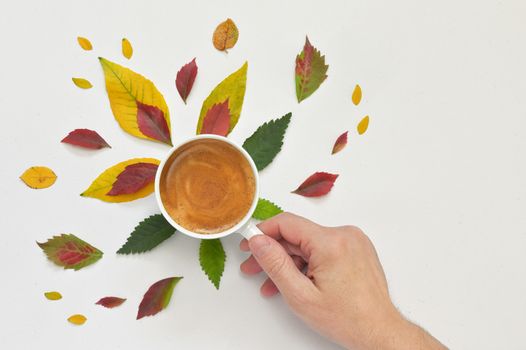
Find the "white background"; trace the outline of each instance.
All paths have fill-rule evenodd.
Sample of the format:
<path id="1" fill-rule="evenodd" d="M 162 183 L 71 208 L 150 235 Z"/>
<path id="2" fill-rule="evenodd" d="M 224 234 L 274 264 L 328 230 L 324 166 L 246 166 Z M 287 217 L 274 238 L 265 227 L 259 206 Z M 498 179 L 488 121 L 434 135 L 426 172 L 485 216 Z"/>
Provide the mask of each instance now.
<path id="1" fill-rule="evenodd" d="M 132 137 L 120 130 L 111 113 L 97 56 L 102 56 L 125 65 L 155 81 L 170 107 L 175 142 L 193 135 L 202 102 L 218 82 L 249 60 L 248 83 L 241 119 L 230 137 L 240 143 L 265 121 L 293 112 L 283 150 L 261 175 L 262 195 L 290 210 L 327 225 L 355 224 L 363 228 L 375 244 L 383 262 L 394 301 L 406 316 L 423 326 L 453 349 L 524 349 L 526 316 L 526 46 L 525 1 L 368 1 L 256 1 L 156 1 L 5 1 L 0 12 L 0 86 L 2 163 L 0 187 L 1 225 L 0 346 L 4 349 L 152 349 L 334 349 L 338 348 L 309 330 L 291 314 L 280 298 L 264 299 L 259 296 L 260 279 L 241 276 L 238 266 L 246 256 L 237 249 L 239 237 L 223 239 L 228 258 L 220 290 L 216 291 L 200 269 L 197 256 L 199 241 L 176 235 L 148 254 L 118 257 L 115 253 L 141 219 L 158 212 L 153 196 L 130 203 L 112 204 L 78 196 L 103 169 L 131 157 L 163 157 L 168 147 Z M 105 252 L 103 260 L 79 272 L 61 270 L 48 261 L 35 243 L 59 233 L 74 233 Z M 299 105 L 296 101 L 293 76 L 295 55 L 302 50 L 306 33 L 327 58 L 329 77 L 319 90 Z M 168 308 L 156 316 L 135 321 L 137 307 L 146 289 L 160 278 L 183 275 Z M 341 174 L 331 194 L 321 199 L 308 199 L 289 193 L 315 170 Z M 59 142 L 70 130 L 87 127 L 99 131 L 114 148 L 95 152 L 80 150 Z M 216 24 L 228 17 L 235 19 L 240 31 L 239 43 L 227 54 L 215 51 L 210 39 Z M 29 190 L 18 178 L 28 166 L 43 165 L 53 168 L 59 177 L 52 189 Z M 177 69 L 196 56 L 200 71 L 186 107 L 176 92 L 174 81 Z M 96 300 L 109 294 L 129 298 L 120 308 L 109 310 L 93 305 Z M 329 155 L 335 138 L 350 129 L 348 148 L 334 156 Z M 125 35 L 136 49 L 130 62 L 120 55 L 120 41 Z M 89 319 L 83 327 L 71 326 L 65 319 L 73 313 L 84 313 Z M 372 117 L 367 134 L 358 137 L 355 126 L 366 113 Z M 95 88 L 81 91 L 70 82 L 72 76 L 86 77 Z M 365 97 L 357 108 L 350 102 L 354 84 L 361 84 Z M 79 34 L 92 40 L 94 51 L 83 52 L 75 41 Z M 56 303 L 44 299 L 43 292 L 57 289 L 65 297 Z"/>

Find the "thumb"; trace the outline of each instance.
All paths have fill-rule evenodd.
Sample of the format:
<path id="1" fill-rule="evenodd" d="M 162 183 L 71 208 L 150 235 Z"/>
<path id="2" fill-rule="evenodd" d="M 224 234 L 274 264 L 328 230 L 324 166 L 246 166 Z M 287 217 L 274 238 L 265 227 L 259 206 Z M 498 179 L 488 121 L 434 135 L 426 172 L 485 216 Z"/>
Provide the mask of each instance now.
<path id="1" fill-rule="evenodd" d="M 261 267 L 267 274 L 274 283 L 284 297 L 288 299 L 304 299 L 308 297 L 308 293 L 314 286 L 310 280 L 297 268 L 292 259 L 281 245 L 277 241 L 266 235 L 256 235 L 249 240 L 249 247 L 253 255 Z"/>

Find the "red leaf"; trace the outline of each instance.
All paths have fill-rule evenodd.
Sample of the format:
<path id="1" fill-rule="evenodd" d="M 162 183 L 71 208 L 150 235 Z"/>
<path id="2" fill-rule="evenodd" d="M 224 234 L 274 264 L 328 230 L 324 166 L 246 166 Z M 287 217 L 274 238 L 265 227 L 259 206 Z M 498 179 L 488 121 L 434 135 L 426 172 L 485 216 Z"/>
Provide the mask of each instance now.
<path id="1" fill-rule="evenodd" d="M 125 298 L 113 297 L 106 297 L 102 298 L 94 304 L 103 306 L 107 308 L 113 308 L 119 306 L 127 300 Z"/>
<path id="2" fill-rule="evenodd" d="M 110 148 L 112 147 L 95 131 L 87 129 L 75 129 L 68 134 L 61 142 L 89 149 L 100 149 L 105 147 Z"/>
<path id="3" fill-rule="evenodd" d="M 185 104 L 186 104 L 186 100 L 193 86 L 198 70 L 196 63 L 194 58 L 193 60 L 182 67 L 178 72 L 176 78 L 176 86 L 179 93 Z"/>
<path id="4" fill-rule="evenodd" d="M 230 126 L 230 111 L 228 105 L 229 99 L 227 98 L 223 103 L 219 103 L 212 106 L 208 111 L 206 115 L 203 120 L 203 123 L 200 134 L 214 134 L 223 136 L 227 136 Z"/>
<path id="5" fill-rule="evenodd" d="M 347 145 L 348 139 L 348 131 L 346 131 L 338 137 L 334 144 L 332 151 L 332 154 L 334 154 L 342 150 Z"/>
<path id="6" fill-rule="evenodd" d="M 293 193 L 307 197 L 317 197 L 325 195 L 329 192 L 333 186 L 335 181 L 339 175 L 322 172 L 316 172 L 305 180 L 296 190 L 292 191 Z"/>
<path id="7" fill-rule="evenodd" d="M 140 319 L 146 316 L 151 316 L 156 314 L 165 308 L 169 304 L 175 285 L 184 277 L 171 277 L 159 281 L 153 284 L 148 290 L 145 294 L 141 302 L 138 310 L 137 319 Z"/>
<path id="8" fill-rule="evenodd" d="M 106 195 L 113 196 L 135 193 L 149 184 L 154 181 L 158 165 L 150 163 L 141 163 L 143 162 L 129 165 L 118 175 L 116 180 L 113 184 L 111 189 Z"/>
<path id="9" fill-rule="evenodd" d="M 102 252 L 88 243 L 71 234 L 62 234 L 59 236 L 55 236 L 43 243 L 37 242 L 37 245 L 44 251 L 48 258 L 57 265 L 64 267 L 64 269 L 71 269 L 78 270 L 95 262 L 101 258 L 103 254 Z"/>
<path id="10" fill-rule="evenodd" d="M 164 117 L 164 112 L 157 107 L 144 104 L 136 100 L 137 108 L 137 121 L 139 129 L 143 134 L 151 138 L 167 144 L 172 145 L 170 132 L 165 118 Z"/>
<path id="11" fill-rule="evenodd" d="M 304 55 L 303 58 L 299 57 L 296 58 L 296 66 L 295 70 L 297 75 L 304 77 L 309 77 L 311 73 L 312 65 L 312 60 L 314 49 L 309 40 L 307 36 L 306 39 L 303 50 Z"/>

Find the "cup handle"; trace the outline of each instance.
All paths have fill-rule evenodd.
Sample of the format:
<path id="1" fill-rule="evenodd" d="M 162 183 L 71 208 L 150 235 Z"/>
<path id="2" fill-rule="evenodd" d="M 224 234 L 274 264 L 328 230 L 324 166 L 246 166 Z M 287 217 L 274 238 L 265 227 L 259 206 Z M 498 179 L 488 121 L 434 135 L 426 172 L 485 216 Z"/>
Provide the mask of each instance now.
<path id="1" fill-rule="evenodd" d="M 257 235 L 262 235 L 264 234 L 256 225 L 253 220 L 250 220 L 247 225 L 242 228 L 239 232 L 242 236 L 248 240 L 253 237 Z"/>

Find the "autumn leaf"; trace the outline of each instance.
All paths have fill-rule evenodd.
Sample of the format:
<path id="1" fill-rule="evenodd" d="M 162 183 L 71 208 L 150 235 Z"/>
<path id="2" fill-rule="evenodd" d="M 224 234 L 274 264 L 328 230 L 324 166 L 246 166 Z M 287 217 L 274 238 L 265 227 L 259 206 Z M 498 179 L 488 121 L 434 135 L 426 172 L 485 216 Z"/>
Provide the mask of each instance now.
<path id="1" fill-rule="evenodd" d="M 361 87 L 357 84 L 355 87 L 355 88 L 352 95 L 352 100 L 353 104 L 357 106 L 360 102 L 362 97 L 362 92 Z"/>
<path id="2" fill-rule="evenodd" d="M 96 248 L 72 234 L 62 234 L 59 236 L 55 236 L 46 242 L 42 243 L 37 242 L 37 245 L 42 249 L 49 259 L 57 265 L 61 266 L 65 269 L 71 269 L 78 270 L 94 263 L 102 257 L 103 253 Z"/>
<path id="3" fill-rule="evenodd" d="M 133 49 L 131 44 L 128 39 L 124 38 L 122 40 L 122 53 L 125 58 L 129 59 L 132 57 L 133 53 Z"/>
<path id="4" fill-rule="evenodd" d="M 153 183 L 158 168 L 158 164 L 146 163 L 138 163 L 127 165 L 124 170 L 118 175 L 116 180 L 113 184 L 110 191 L 106 194 L 109 196 L 114 196 L 126 194 L 131 194 L 135 193 L 149 184 Z"/>
<path id="5" fill-rule="evenodd" d="M 359 123 L 357 126 L 357 130 L 360 135 L 364 134 L 367 131 L 369 123 L 369 116 L 365 116 Z"/>
<path id="6" fill-rule="evenodd" d="M 48 300 L 50 300 L 54 301 L 62 299 L 62 295 L 58 292 L 54 291 L 50 292 L 45 292 L 44 295 Z"/>
<path id="7" fill-rule="evenodd" d="M 34 166 L 27 169 L 19 178 L 29 187 L 35 189 L 42 189 L 47 188 L 53 185 L 57 178 L 56 174 L 50 168 L 43 166 Z"/>
<path id="8" fill-rule="evenodd" d="M 61 143 L 67 143 L 72 145 L 94 150 L 104 148 L 112 148 L 96 131 L 88 129 L 75 129 L 69 133 L 66 137 L 62 139 Z"/>
<path id="9" fill-rule="evenodd" d="M 346 131 L 338 137 L 334 144 L 332 151 L 332 154 L 338 153 L 340 151 L 347 145 L 348 139 L 348 131 Z"/>
<path id="10" fill-rule="evenodd" d="M 235 45 L 237 41 L 239 36 L 239 32 L 237 27 L 233 21 L 229 18 L 225 21 L 220 23 L 216 28 L 213 34 L 213 43 L 215 48 L 221 51 L 225 51 L 231 48 Z"/>
<path id="11" fill-rule="evenodd" d="M 296 58 L 295 76 L 297 100 L 300 102 L 310 96 L 313 92 L 317 90 L 327 77 L 328 65 L 325 64 L 325 56 L 321 56 L 319 51 L 311 45 L 307 36 L 303 50 Z"/>
<path id="12" fill-rule="evenodd" d="M 75 314 L 71 316 L 68 319 L 69 322 L 76 325 L 82 325 L 86 322 L 87 318 L 83 315 L 79 314 Z"/>
<path id="13" fill-rule="evenodd" d="M 154 188 L 153 182 L 151 182 L 136 192 L 130 194 L 108 195 L 117 179 L 117 178 L 126 168 L 129 165 L 141 163 L 147 163 L 159 165 L 160 161 L 152 158 L 134 158 L 117 164 L 107 169 L 96 178 L 88 188 L 80 196 L 96 198 L 108 202 L 126 202 L 135 200 L 147 196 L 153 192 Z"/>
<path id="14" fill-rule="evenodd" d="M 92 88 L 92 84 L 87 80 L 83 78 L 74 78 L 76 77 L 72 78 L 73 83 L 78 87 L 84 89 L 88 89 Z"/>
<path id="15" fill-rule="evenodd" d="M 185 104 L 188 96 L 192 89 L 196 76 L 198 72 L 198 68 L 196 64 L 195 57 L 193 60 L 182 67 L 178 72 L 176 78 L 176 87 L 181 97 Z"/>
<path id="16" fill-rule="evenodd" d="M 142 318 L 146 316 L 151 316 L 156 314 L 167 307 L 169 303 L 175 286 L 183 277 L 171 277 L 159 281 L 153 284 L 148 290 L 145 294 L 141 302 L 139 307 L 137 316 L 137 320 Z"/>
<path id="17" fill-rule="evenodd" d="M 270 164 L 281 149 L 283 142 L 283 138 L 291 118 L 291 113 L 288 113 L 280 118 L 265 123 L 258 128 L 250 137 L 246 139 L 242 146 L 250 155 L 254 161 L 259 172 L 269 164 Z"/>
<path id="18" fill-rule="evenodd" d="M 296 190 L 291 192 L 306 197 L 317 197 L 325 195 L 331 190 L 333 186 L 335 181 L 339 175 L 322 172 L 316 172 L 305 180 Z"/>
<path id="19" fill-rule="evenodd" d="M 79 44 L 81 48 L 87 51 L 93 50 L 92 49 L 92 45 L 90 41 L 86 38 L 82 37 L 78 36 L 80 37 L 77 37 L 78 44 Z"/>
<path id="20" fill-rule="evenodd" d="M 113 297 L 104 297 L 95 303 L 96 305 L 100 305 L 106 308 L 113 308 L 122 305 L 126 300 L 125 298 Z"/>
<path id="21" fill-rule="evenodd" d="M 222 103 L 216 104 L 209 109 L 203 121 L 203 125 L 200 134 L 214 134 L 222 136 L 227 136 L 229 131 L 230 121 L 230 112 L 228 106 L 228 98 Z"/>
<path id="22" fill-rule="evenodd" d="M 219 103 L 222 103 L 228 99 L 228 105 L 230 112 L 230 122 L 229 133 L 234 128 L 238 121 L 241 113 L 246 87 L 246 80 L 248 65 L 247 61 L 245 64 L 238 70 L 230 75 L 217 85 L 203 103 L 200 114 L 196 130 L 196 134 L 200 134 L 203 124 L 204 119 L 210 109 L 215 105 Z"/>
<path id="23" fill-rule="evenodd" d="M 117 64 L 100 57 L 99 58 L 100 62 L 103 69 L 106 83 L 106 87 L 112 111 L 115 118 L 123 130 L 134 136 L 145 139 L 153 140 L 172 145 L 171 139 L 170 118 L 168 108 L 163 96 L 157 89 L 152 82 L 141 75 Z"/>
<path id="24" fill-rule="evenodd" d="M 258 220 L 266 220 L 284 211 L 278 206 L 270 201 L 263 198 L 259 198 L 258 201 L 256 208 L 252 216 L 254 218 Z"/>
<path id="25" fill-rule="evenodd" d="M 142 253 L 151 250 L 167 239 L 175 233 L 175 228 L 160 214 L 156 214 L 145 219 L 137 225 L 125 244 L 116 252 L 119 254 L 127 254 Z"/>
<path id="26" fill-rule="evenodd" d="M 199 253 L 199 258 L 200 264 L 202 269 L 216 288 L 219 289 L 220 282 L 222 275 L 224 271 L 226 256 L 223 246 L 220 239 L 202 239 L 200 244 Z"/>

